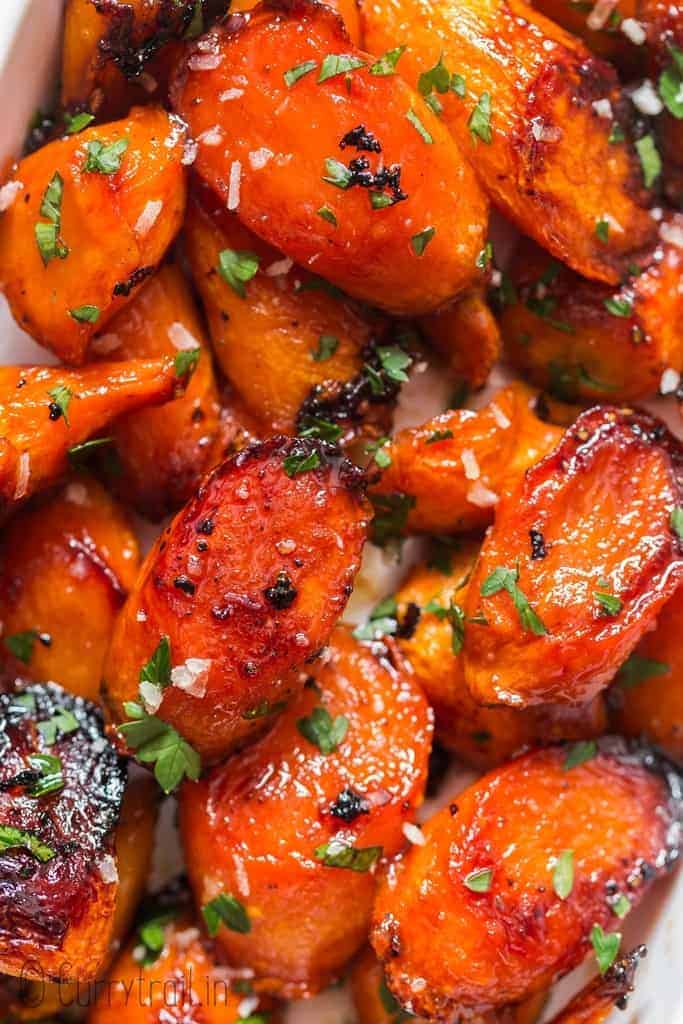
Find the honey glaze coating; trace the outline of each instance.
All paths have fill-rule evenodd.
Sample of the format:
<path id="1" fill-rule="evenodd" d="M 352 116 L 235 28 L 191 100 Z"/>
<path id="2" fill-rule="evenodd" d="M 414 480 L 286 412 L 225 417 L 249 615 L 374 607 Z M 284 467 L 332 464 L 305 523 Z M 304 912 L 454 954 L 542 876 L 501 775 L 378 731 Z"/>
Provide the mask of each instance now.
<path id="1" fill-rule="evenodd" d="M 550 702 L 574 704 L 587 701 L 605 687 L 676 590 L 683 574 L 683 563 L 675 513 L 681 502 L 681 446 L 660 421 L 632 410 L 602 406 L 582 413 L 551 454 L 528 470 L 521 483 L 497 506 L 495 523 L 483 545 L 465 600 L 464 672 L 467 685 L 477 702 L 522 707 Z"/>
<path id="2" fill-rule="evenodd" d="M 340 626 L 332 635 L 328 654 L 314 670 L 314 677 L 265 737 L 181 792 L 180 823 L 189 875 L 197 903 L 202 907 L 223 893 L 241 900 L 250 923 L 246 933 L 221 926 L 217 938 L 232 964 L 253 969 L 260 989 L 291 998 L 312 995 L 338 976 L 342 967 L 366 940 L 376 883 L 375 870 L 381 856 L 391 858 L 405 843 L 403 823 L 411 822 L 423 796 L 432 731 L 430 709 L 399 656 L 388 657 L 383 645 L 377 645 L 380 657 Z"/>
<path id="3" fill-rule="evenodd" d="M 107 952 L 118 890 L 118 877 L 114 855 L 114 831 L 119 818 L 126 777 L 124 764 L 104 735 L 102 719 L 95 706 L 81 698 L 70 696 L 54 683 L 30 686 L 18 694 L 0 694 L 0 962 L 1 972 L 26 977 L 88 980 L 94 978 Z"/>
<path id="4" fill-rule="evenodd" d="M 306 439 L 276 437 L 250 446 L 217 467 L 159 539 L 149 555 L 117 623 L 105 670 L 105 697 L 116 720 L 126 719 L 126 701 L 137 701 L 141 670 L 165 636 L 169 642 L 172 667 L 188 671 L 173 674 L 155 711 L 161 719 L 175 727 L 207 762 L 218 759 L 264 727 L 263 703 L 272 711 L 300 685 L 290 673 L 320 650 L 346 604 L 360 560 L 370 511 L 363 496 L 364 474 L 329 445 Z"/>
<path id="5" fill-rule="evenodd" d="M 591 934 L 596 925 L 607 933 L 618 930 L 620 917 L 642 898 L 652 880 L 670 870 L 679 857 L 682 781 L 671 765 L 646 749 L 610 736 L 593 745 L 580 761 L 576 747 L 552 747 L 521 756 L 475 782 L 422 828 L 426 842 L 395 861 L 379 891 L 373 916 L 372 944 L 383 963 L 391 991 L 408 1011 L 445 1021 L 451 1013 L 492 1009 L 530 996 L 579 964 L 591 949 Z M 555 870 L 558 859 L 571 853 L 571 884 L 559 892 Z"/>

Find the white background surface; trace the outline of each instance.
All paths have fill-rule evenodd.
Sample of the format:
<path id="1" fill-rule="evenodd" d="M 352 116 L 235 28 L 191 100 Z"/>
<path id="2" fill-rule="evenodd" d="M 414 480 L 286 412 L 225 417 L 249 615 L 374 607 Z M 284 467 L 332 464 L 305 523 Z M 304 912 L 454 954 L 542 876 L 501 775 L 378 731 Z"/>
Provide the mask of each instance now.
<path id="1" fill-rule="evenodd" d="M 62 0 L 0 0 L 0 172 L 8 166 L 8 160 L 19 152 L 29 122 L 38 106 L 45 105 L 56 80 Z M 680 981 L 683 967 L 683 872 L 677 876 L 655 887 L 641 908 L 629 917 L 624 930 L 624 950 L 645 941 L 650 953 L 639 969 L 637 990 L 626 1013 L 614 1011 L 609 1024 L 683 1024 L 683 988 Z M 331 991 L 306 1004 L 297 1005 L 288 1016 L 290 1024 L 350 1024 L 355 1017 L 344 991 Z M 3 300 L 0 300 L 0 363 L 53 361 L 47 352 L 33 343 L 11 320 Z M 357 589 L 356 610 L 361 611 L 359 598 L 370 605 L 392 590 L 395 571 L 376 550 L 368 552 L 365 576 Z M 402 404 L 402 419 L 418 423 L 440 406 L 433 392 L 439 388 L 438 375 L 428 373 L 410 384 Z M 561 1005 L 580 979 L 593 971 L 589 964 L 559 985 L 545 1018 Z M 452 775 L 446 784 L 441 803 L 445 803 L 465 780 L 462 775 Z M 675 423 L 677 418 L 673 401 L 657 403 L 657 411 Z"/>

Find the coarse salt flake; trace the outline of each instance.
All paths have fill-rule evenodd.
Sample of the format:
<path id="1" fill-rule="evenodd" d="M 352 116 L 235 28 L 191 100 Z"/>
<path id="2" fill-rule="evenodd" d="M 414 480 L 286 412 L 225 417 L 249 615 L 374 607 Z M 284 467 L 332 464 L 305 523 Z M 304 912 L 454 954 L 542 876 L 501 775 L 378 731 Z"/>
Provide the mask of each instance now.
<path id="1" fill-rule="evenodd" d="M 195 162 L 198 151 L 198 143 L 194 140 L 189 140 L 184 143 L 183 154 L 181 161 L 182 166 L 190 166 Z"/>
<path id="2" fill-rule="evenodd" d="M 265 269 L 265 274 L 270 277 L 276 277 L 286 275 L 291 269 L 294 264 L 290 258 L 284 258 L 274 262 Z"/>
<path id="3" fill-rule="evenodd" d="M 18 460 L 18 468 L 14 495 L 14 499 L 18 500 L 24 497 L 27 493 L 30 476 L 30 457 L 29 453 L 22 453 Z"/>
<path id="4" fill-rule="evenodd" d="M 625 18 L 621 23 L 620 28 L 624 35 L 635 45 L 642 45 L 645 41 L 647 37 L 646 32 L 642 24 L 634 18 Z"/>
<path id="5" fill-rule="evenodd" d="M 135 234 L 139 237 L 143 237 L 147 235 L 156 222 L 163 207 L 163 203 L 160 199 L 154 201 L 150 200 L 146 204 L 136 222 L 134 228 Z"/>
<path id="6" fill-rule="evenodd" d="M 227 204 L 227 209 L 232 211 L 238 209 L 240 198 L 241 170 L 241 162 L 236 160 L 231 163 L 229 178 L 229 182 Z"/>
<path id="7" fill-rule="evenodd" d="M 426 839 L 420 828 L 414 824 L 406 822 L 402 825 L 402 830 L 405 837 L 412 845 L 424 846 L 426 843 Z"/>
<path id="8" fill-rule="evenodd" d="M 161 705 L 163 696 L 160 687 L 146 680 L 142 680 L 139 685 L 139 695 L 143 702 L 144 707 L 148 714 L 155 714 Z"/>
<path id="9" fill-rule="evenodd" d="M 105 854 L 100 860 L 98 864 L 98 869 L 101 879 L 107 884 L 112 884 L 118 882 L 119 876 L 115 858 L 110 854 Z"/>
<path id="10" fill-rule="evenodd" d="M 631 93 L 631 100 L 638 110 L 642 113 L 648 116 L 658 116 L 664 109 L 663 104 L 651 80 L 646 78 L 638 88 Z"/>
<path id="11" fill-rule="evenodd" d="M 219 99 L 220 103 L 229 101 L 240 97 L 244 94 L 244 90 L 239 88 L 232 88 L 225 90 L 219 94 Z"/>
<path id="12" fill-rule="evenodd" d="M 662 240 L 679 248 L 683 248 L 683 229 L 680 225 L 669 222 L 664 222 L 660 224 L 659 233 Z"/>
<path id="13" fill-rule="evenodd" d="M 490 410 L 497 425 L 502 429 L 508 429 L 511 425 L 511 421 L 494 401 L 490 405 Z"/>
<path id="14" fill-rule="evenodd" d="M 87 490 L 84 484 L 77 482 L 72 482 L 67 487 L 64 493 L 67 501 L 76 505 L 83 506 L 87 504 L 88 496 Z"/>
<path id="15" fill-rule="evenodd" d="M 0 188 L 0 212 L 4 212 L 11 207 L 18 195 L 24 188 L 23 183 L 15 180 L 7 183 Z"/>
<path id="16" fill-rule="evenodd" d="M 188 68 L 193 71 L 197 71 L 212 70 L 218 67 L 222 62 L 222 55 L 218 53 L 195 53 L 188 59 L 187 64 Z"/>
<path id="17" fill-rule="evenodd" d="M 194 697 L 203 698 L 206 693 L 208 672 L 212 663 L 211 659 L 189 658 L 184 663 L 173 668 L 171 672 L 171 681 L 172 685 Z"/>
<path id="18" fill-rule="evenodd" d="M 261 169 L 273 158 L 274 154 L 271 150 L 266 147 L 262 147 L 254 151 L 252 151 L 248 154 L 250 164 L 253 169 L 257 170 Z"/>
<path id="19" fill-rule="evenodd" d="M 603 98 L 592 102 L 592 107 L 598 116 L 605 119 L 613 119 L 613 112 L 611 103 L 608 98 Z"/>
<path id="20" fill-rule="evenodd" d="M 147 621 L 147 614 L 143 609 L 139 609 L 136 614 L 136 621 L 143 623 Z"/>
<path id="21" fill-rule="evenodd" d="M 199 348 L 199 342 L 185 326 L 179 322 L 173 322 L 167 330 L 167 336 L 175 348 L 181 351 L 193 350 Z"/>
<path id="22" fill-rule="evenodd" d="M 470 449 L 463 449 L 461 456 L 461 460 L 464 468 L 465 476 L 468 480 L 477 480 L 480 475 L 480 468 L 474 452 Z"/>
<path id="23" fill-rule="evenodd" d="M 663 373 L 660 382 L 660 394 L 665 395 L 670 394 L 676 391 L 680 383 L 680 375 L 674 368 L 667 368 Z"/>
<path id="24" fill-rule="evenodd" d="M 220 145 L 223 138 L 222 130 L 217 126 L 214 127 L 207 130 L 199 135 L 197 141 L 206 146 L 214 147 Z"/>

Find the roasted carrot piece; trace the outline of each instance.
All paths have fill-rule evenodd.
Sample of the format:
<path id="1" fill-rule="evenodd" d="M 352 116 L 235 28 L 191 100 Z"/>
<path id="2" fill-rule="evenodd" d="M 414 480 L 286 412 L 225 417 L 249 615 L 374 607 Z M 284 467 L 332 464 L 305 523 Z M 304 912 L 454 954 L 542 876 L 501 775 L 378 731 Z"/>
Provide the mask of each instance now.
<path id="1" fill-rule="evenodd" d="M 249 447 L 217 468 L 158 540 L 144 564 L 135 587 L 117 621 L 105 672 L 105 696 L 117 722 L 128 718 L 127 703 L 142 698 L 161 720 L 175 728 L 206 762 L 224 755 L 264 726 L 263 707 L 272 709 L 299 686 L 291 673 L 321 648 L 341 613 L 351 591 L 365 537 L 368 514 L 361 471 L 339 457 L 337 450 L 314 441 L 277 437 Z M 159 646 L 167 649 L 168 671 L 151 691 L 139 688 L 145 664 L 156 658 Z"/>
<path id="2" fill-rule="evenodd" d="M 645 956 L 647 951 L 645 946 L 639 946 L 616 961 L 602 976 L 598 976 L 582 989 L 560 1013 L 552 1019 L 551 1024 L 603 1024 L 610 1016 L 615 1006 L 622 1010 L 626 1008 L 629 994 L 633 991 L 635 973 L 640 960 Z"/>
<path id="3" fill-rule="evenodd" d="M 429 316 L 420 319 L 419 326 L 427 339 L 447 361 L 449 368 L 458 382 L 473 391 L 483 388 L 493 367 L 501 356 L 501 335 L 495 316 L 486 301 L 484 291 L 479 289 L 464 297 L 452 306 Z"/>
<path id="4" fill-rule="evenodd" d="M 92 128 L 49 144 L 19 162 L 12 175 L 13 200 L 0 219 L 0 280 L 13 314 L 20 326 L 67 363 L 83 363 L 91 338 L 129 298 L 135 289 L 153 270 L 181 226 L 185 201 L 185 182 L 182 162 L 184 133 L 168 114 L 158 108 L 138 108 L 125 120 Z"/>
<path id="5" fill-rule="evenodd" d="M 326 6 L 330 7 L 340 15 L 347 33 L 355 47 L 361 46 L 360 14 L 355 0 L 325 0 Z M 233 0 L 230 6 L 230 14 L 253 10 L 258 4 L 253 0 Z"/>
<path id="6" fill-rule="evenodd" d="M 595 9 L 565 0 L 532 0 L 531 5 L 549 19 L 583 40 L 592 52 L 615 64 L 624 71 L 633 74 L 644 69 L 643 45 L 635 45 L 621 27 L 625 19 L 636 19 L 642 28 L 641 14 L 642 0 L 617 0 L 603 5 Z M 637 25 L 634 31 L 638 33 Z"/>
<path id="7" fill-rule="evenodd" d="M 186 121 L 198 147 L 194 168 L 247 227 L 283 253 L 353 295 L 396 314 L 430 312 L 483 277 L 475 262 L 485 242 L 487 206 L 472 173 L 443 124 L 399 76 L 373 73 L 375 59 L 352 45 L 340 19 L 329 8 L 302 0 L 282 1 L 231 20 L 192 47 L 171 88 L 173 107 Z"/>
<path id="8" fill-rule="evenodd" d="M 0 471 L 0 515 L 21 500 L 54 483 L 64 474 L 68 466 L 68 456 L 77 457 L 84 442 L 118 417 L 150 405 L 163 403 L 182 392 L 187 373 L 179 376 L 172 358 L 106 363 L 81 369 L 13 366 L 0 367 L 0 435 L 6 443 L 4 465 Z"/>
<path id="9" fill-rule="evenodd" d="M 41 501 L 11 521 L 0 539 L 0 621 L 3 625 L 0 643 L 0 672 L 13 679 L 18 675 L 38 681 L 55 680 L 69 692 L 97 702 L 102 669 L 116 615 L 134 583 L 140 560 L 137 540 L 121 509 L 98 483 L 83 474 L 47 501 Z"/>
<path id="10" fill-rule="evenodd" d="M 114 835 L 125 787 L 125 768 L 110 743 L 104 738 L 102 722 L 95 706 L 50 683 L 0 695 L 3 742 L 0 803 L 0 836 L 2 840 L 0 918 L 0 968 L 4 974 L 39 979 L 61 976 L 65 981 L 94 979 L 107 953 L 112 930 L 119 883 Z"/>
<path id="11" fill-rule="evenodd" d="M 243 923 L 237 928 L 221 927 L 216 936 L 232 964 L 251 968 L 261 989 L 289 997 L 308 996 L 332 981 L 366 939 L 375 887 L 375 867 L 382 856 L 391 857 L 404 845 L 403 823 L 410 821 L 423 796 L 431 737 L 431 718 L 428 705 L 397 657 L 379 659 L 341 627 L 334 632 L 328 655 L 313 670 L 315 676 L 265 736 L 236 757 L 219 766 L 197 784 L 186 784 L 181 791 L 181 831 L 193 892 L 208 922 L 221 899 L 238 900 Z"/>
<path id="12" fill-rule="evenodd" d="M 522 244 L 515 257 L 512 277 L 516 300 L 504 304 L 499 318 L 507 356 L 534 383 L 568 399 L 630 401 L 657 393 L 665 370 L 683 370 L 683 295 L 679 287 L 683 268 L 683 215 L 677 214 L 662 222 L 658 244 L 634 261 L 635 272 L 616 291 L 609 286 L 586 280 L 551 260 L 533 243 Z"/>
<path id="13" fill-rule="evenodd" d="M 390 415 L 399 387 L 382 378 L 377 388 L 377 374 L 383 371 L 376 353 L 378 345 L 388 345 L 386 320 L 363 309 L 341 294 L 330 293 L 324 282 L 298 267 L 249 231 L 203 190 L 202 199 L 191 199 L 184 228 L 189 263 L 204 305 L 218 362 L 251 413 L 263 426 L 264 432 L 320 431 L 326 439 L 351 440 L 359 431 L 386 433 L 390 425 Z M 231 285 L 220 270 L 234 253 L 251 254 L 259 267 L 246 285 L 234 280 Z M 368 363 L 375 372 L 373 377 L 364 367 Z"/>
<path id="14" fill-rule="evenodd" d="M 376 2 L 363 0 L 361 10 L 366 45 L 376 53 L 406 43 L 398 68 L 411 84 L 418 83 L 442 105 L 444 121 L 472 163 L 488 195 L 516 225 L 559 259 L 587 277 L 617 284 L 633 252 L 653 238 L 656 229 L 645 207 L 647 197 L 636 152 L 629 142 L 609 143 L 612 122 L 599 116 L 592 103 L 607 99 L 618 117 L 624 105 L 614 68 L 592 55 L 578 40 L 519 0 L 472 0 Z M 596 223 L 608 213 L 619 227 L 604 242 L 596 234 Z"/>
<path id="15" fill-rule="evenodd" d="M 488 774 L 459 795 L 456 801 L 434 816 L 423 828 L 424 843 L 397 859 L 379 891 L 373 915 L 372 943 L 384 966 L 389 987 L 404 1008 L 429 1018 L 448 1019 L 449 1015 L 496 1008 L 532 995 L 581 962 L 593 945 L 602 971 L 616 959 L 619 941 L 615 934 L 620 918 L 643 897 L 651 880 L 670 869 L 679 854 L 680 778 L 645 749 L 627 747 L 626 742 L 613 737 L 585 747 L 554 747 L 527 754 Z"/>
<path id="16" fill-rule="evenodd" d="M 683 761 L 683 662 L 680 639 L 683 622 L 683 590 L 679 589 L 658 615 L 655 629 L 645 633 L 633 653 L 620 668 L 608 698 L 614 730 L 627 736 L 644 736 L 678 762 Z"/>
<path id="17" fill-rule="evenodd" d="M 202 476 L 217 461 L 216 452 L 220 431 L 220 407 L 210 351 L 188 284 L 177 266 L 166 265 L 140 289 L 133 301 L 110 321 L 103 334 L 94 336 L 92 353 L 103 352 L 106 359 L 150 358 L 172 356 L 195 368 L 184 395 L 160 409 L 148 409 L 127 417 L 116 424 L 111 431 L 117 454 L 116 474 L 111 476 L 111 484 L 121 496 L 151 518 L 157 519 L 181 506 L 194 492 Z"/>
<path id="18" fill-rule="evenodd" d="M 383 450 L 390 463 L 372 489 L 373 502 L 381 510 L 385 501 L 397 495 L 403 498 L 408 509 L 403 531 L 445 534 L 483 528 L 491 522 L 494 508 L 505 490 L 517 481 L 526 469 L 545 455 L 563 435 L 560 429 L 539 419 L 534 412 L 536 394 L 520 382 L 499 391 L 488 405 L 478 411 L 459 409 L 440 414 L 419 427 L 401 430 Z"/>
<path id="19" fill-rule="evenodd" d="M 200 11 L 195 0 L 129 0 L 125 3 L 102 3 L 98 0 L 66 0 L 60 98 L 67 113 L 74 110 L 91 112 L 101 119 L 125 116 L 132 105 L 154 99 L 162 102 L 166 94 L 169 74 L 182 52 L 181 38 L 187 34 L 197 34 L 202 31 L 204 11 L 211 7 L 226 7 L 227 3 L 210 3 L 200 0 Z"/>
<path id="20" fill-rule="evenodd" d="M 501 703 L 519 707 L 552 702 L 573 704 L 588 701 L 608 683 L 678 587 L 683 571 L 680 549 L 681 447 L 660 422 L 645 414 L 599 406 L 582 414 L 554 451 L 526 473 L 519 486 L 499 503 L 494 526 L 482 547 L 465 602 L 464 670 L 466 682 L 475 700 L 488 704 Z"/>
<path id="21" fill-rule="evenodd" d="M 123 1018 L 130 1024 L 166 1024 L 178 1012 L 201 1017 L 202 1024 L 221 1024 L 241 1020 L 277 1024 L 282 1020 L 269 998 L 253 994 L 248 980 L 235 977 L 232 981 L 215 954 L 211 944 L 203 937 L 192 914 L 186 910 L 162 910 L 142 921 L 137 934 L 121 953 L 112 967 L 108 981 L 101 988 L 99 998 L 88 1014 L 88 1024 L 114 1024 Z M 163 948 L 150 950 L 144 944 L 144 936 L 157 931 L 157 922 L 163 936 Z"/>
<path id="22" fill-rule="evenodd" d="M 601 696 L 586 706 L 562 707 L 547 705 L 522 710 L 504 707 L 489 708 L 475 702 L 465 684 L 462 649 L 465 624 L 463 608 L 479 544 L 464 542 L 452 553 L 450 571 L 445 574 L 439 569 L 421 565 L 415 567 L 397 593 L 398 620 L 401 625 L 410 622 L 410 616 L 418 617 L 414 629 L 398 628 L 397 643 L 412 667 L 416 680 L 424 691 L 434 712 L 437 737 L 444 746 L 475 767 L 488 768 L 505 760 L 523 747 L 553 740 L 590 738 L 606 732 L 606 714 Z"/>
<path id="23" fill-rule="evenodd" d="M 354 1005 L 358 1018 L 358 1024 L 399 1024 L 408 1018 L 386 985 L 383 972 L 372 949 L 368 947 L 353 963 L 350 973 L 350 982 Z M 541 993 L 530 998 L 517 1006 L 475 1015 L 468 1019 L 473 1024 L 536 1024 L 546 999 L 546 993 Z M 423 1018 L 409 1018 L 419 1024 L 429 1024 Z"/>

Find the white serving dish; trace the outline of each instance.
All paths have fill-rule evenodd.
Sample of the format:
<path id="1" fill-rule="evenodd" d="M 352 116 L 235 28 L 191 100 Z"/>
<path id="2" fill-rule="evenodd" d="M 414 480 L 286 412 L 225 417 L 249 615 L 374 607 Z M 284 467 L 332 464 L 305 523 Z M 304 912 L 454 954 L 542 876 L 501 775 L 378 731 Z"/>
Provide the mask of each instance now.
<path id="1" fill-rule="evenodd" d="M 0 174 L 20 151 L 31 118 L 38 108 L 47 109 L 57 79 L 63 0 L 0 0 L 0 92 L 3 108 L 0 118 Z M 680 981 L 683 958 L 683 871 L 656 886 L 643 906 L 631 915 L 624 928 L 623 950 L 643 942 L 648 946 L 648 956 L 639 969 L 637 989 L 625 1013 L 615 1010 L 608 1024 L 683 1024 L 683 988 Z M 345 991 L 333 989 L 312 1001 L 293 1007 L 288 1015 L 288 1024 L 353 1024 L 355 1014 Z M 357 589 L 350 617 L 363 617 L 365 609 L 394 588 L 397 570 L 375 549 L 367 553 L 365 574 Z M 56 361 L 17 327 L 0 295 L 0 364 L 23 362 L 47 363 Z M 443 406 L 433 392 L 444 387 L 437 374 L 428 372 L 409 386 L 400 411 L 401 426 L 423 420 Z M 557 986 L 543 1019 L 548 1020 L 593 971 L 593 964 L 586 964 Z M 667 419 L 672 429 L 681 434 L 680 420 L 672 399 L 648 403 L 655 413 Z M 473 776 L 455 772 L 447 779 L 438 803 L 445 803 Z M 168 841 L 172 835 L 172 815 L 166 814 L 165 865 L 159 865 L 161 871 L 174 870 L 168 862 Z M 495 372 L 493 387 L 505 381 L 505 372 Z"/>

